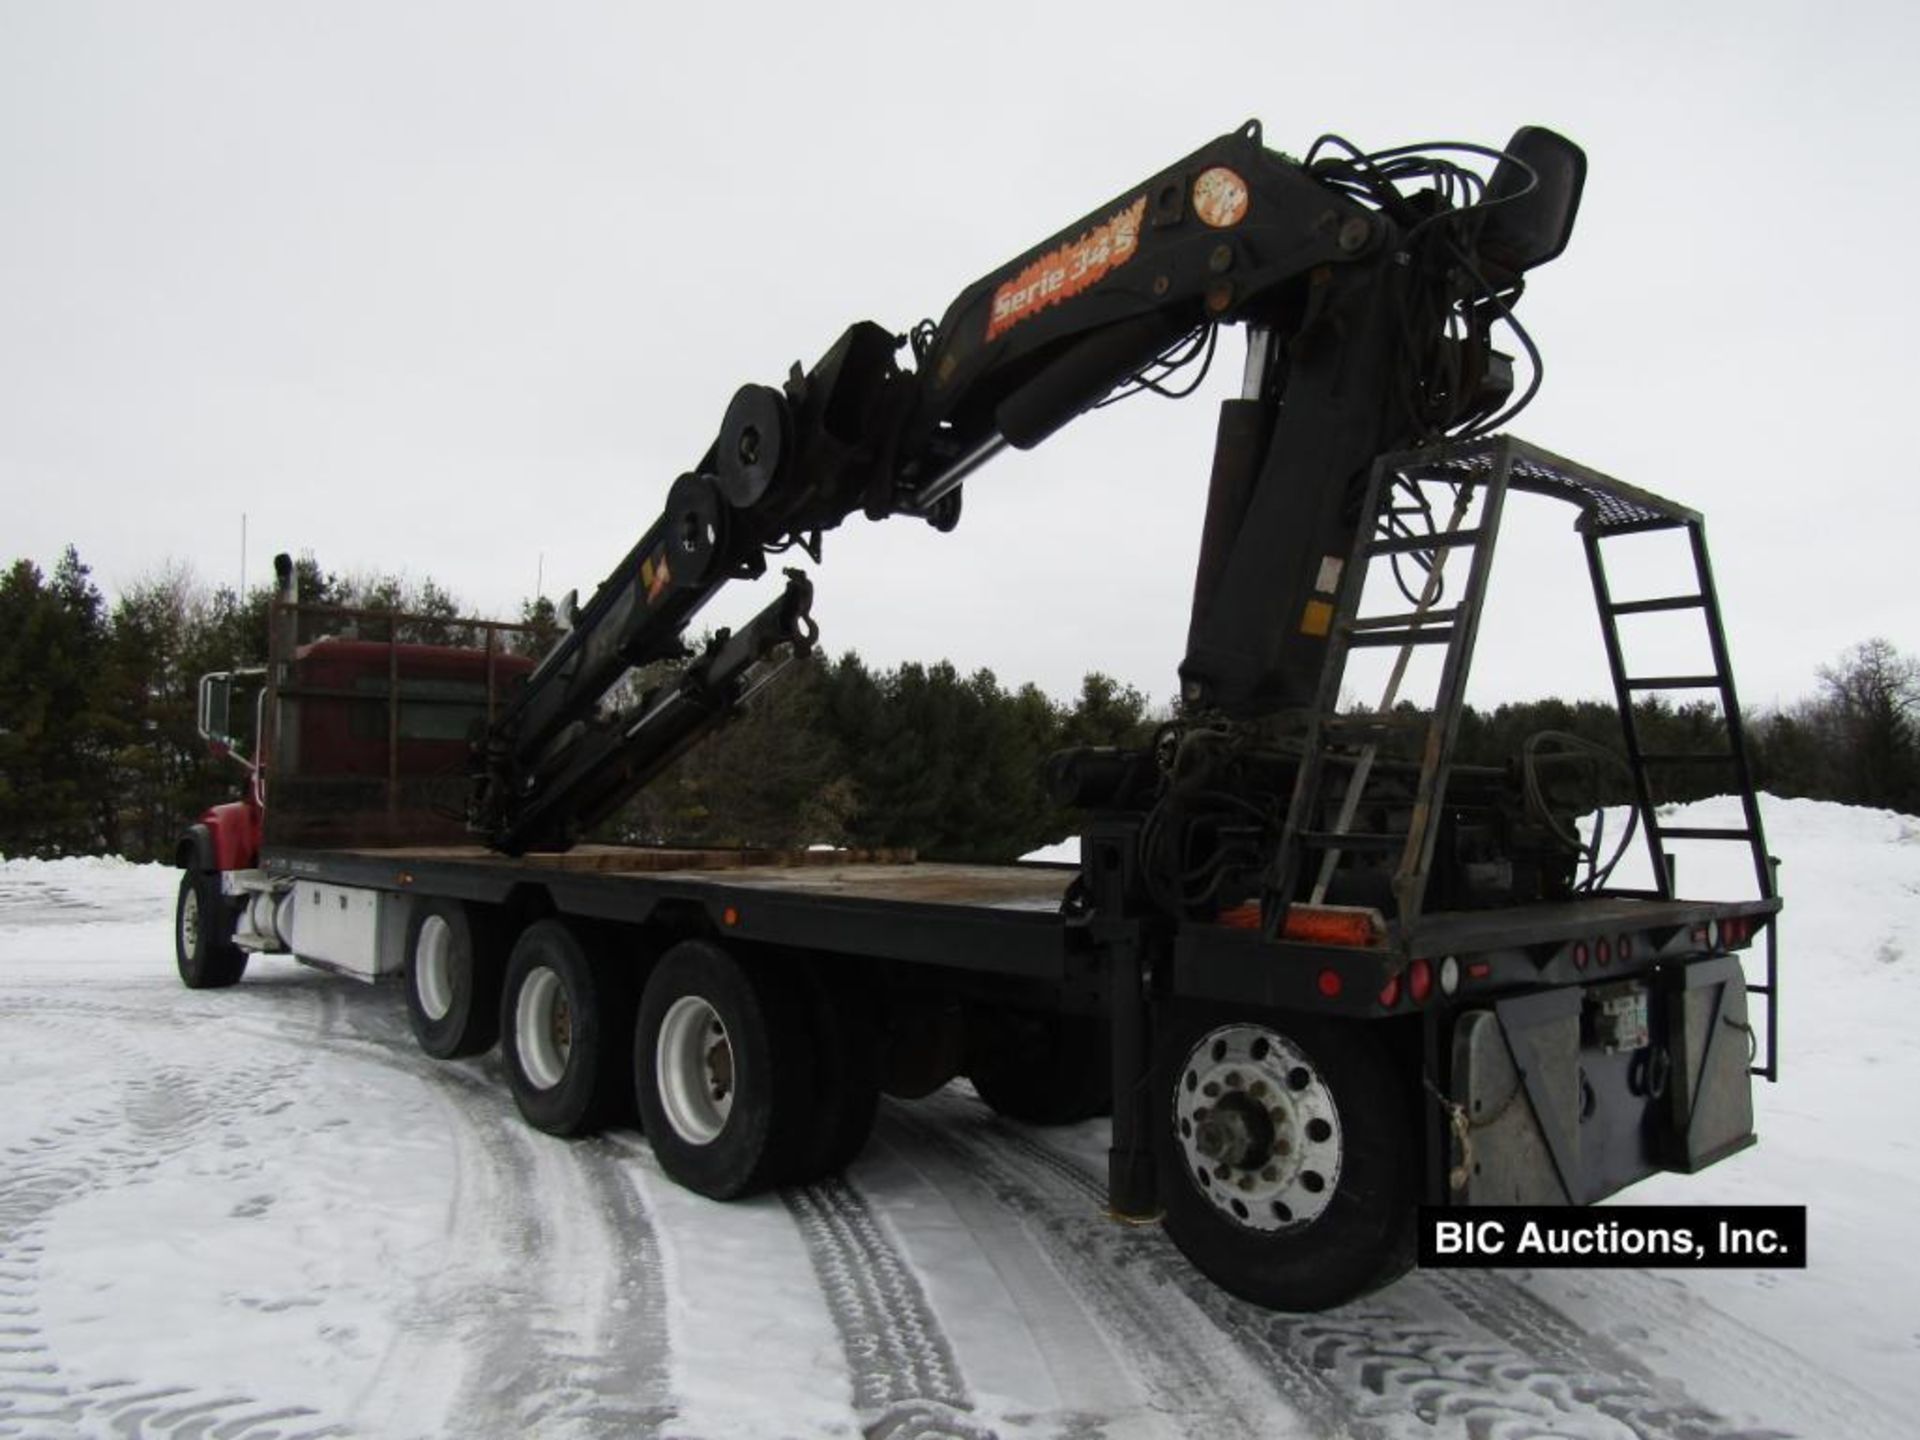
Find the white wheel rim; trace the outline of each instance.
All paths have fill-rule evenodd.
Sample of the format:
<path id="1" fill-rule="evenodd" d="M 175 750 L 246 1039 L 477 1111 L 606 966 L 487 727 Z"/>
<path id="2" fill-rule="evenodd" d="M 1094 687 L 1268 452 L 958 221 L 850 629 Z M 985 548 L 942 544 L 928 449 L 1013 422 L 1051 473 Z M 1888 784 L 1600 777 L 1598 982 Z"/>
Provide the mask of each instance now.
<path id="1" fill-rule="evenodd" d="M 1175 1082 L 1172 1115 L 1189 1182 L 1225 1217 L 1240 1227 L 1270 1233 L 1304 1227 L 1318 1218 L 1331 1201 L 1339 1181 L 1343 1152 L 1339 1114 L 1321 1068 L 1282 1035 L 1257 1025 L 1232 1025 L 1213 1030 L 1193 1047 Z"/>
<path id="2" fill-rule="evenodd" d="M 431 1020 L 438 1021 L 447 1017 L 453 1003 L 452 950 L 452 929 L 443 916 L 436 914 L 426 917 L 417 936 L 414 969 L 416 994 L 423 1013 Z"/>
<path id="3" fill-rule="evenodd" d="M 548 1090 L 559 1084 L 566 1071 L 572 1047 L 572 1015 L 565 988 L 555 970 L 542 966 L 532 971 L 519 991 L 515 1014 L 515 1042 L 523 1073 L 535 1089 Z"/>
<path id="4" fill-rule="evenodd" d="M 184 893 L 179 916 L 179 935 L 182 951 L 188 958 L 196 955 L 200 932 L 200 920 L 197 887 L 189 884 Z"/>
<path id="5" fill-rule="evenodd" d="M 716 1010 L 705 999 L 690 995 L 676 999 L 662 1020 L 654 1058 L 657 1086 L 665 1115 L 678 1137 L 692 1145 L 705 1145 L 717 1137 L 726 1124 L 733 1105 L 736 1086 L 735 1058 L 730 1038 Z"/>

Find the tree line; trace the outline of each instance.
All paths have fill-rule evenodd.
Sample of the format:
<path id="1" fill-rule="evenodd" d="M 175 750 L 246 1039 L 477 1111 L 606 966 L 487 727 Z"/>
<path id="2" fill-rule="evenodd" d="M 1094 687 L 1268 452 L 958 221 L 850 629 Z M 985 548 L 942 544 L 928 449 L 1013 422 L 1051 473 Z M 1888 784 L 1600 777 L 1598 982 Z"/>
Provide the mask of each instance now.
<path id="1" fill-rule="evenodd" d="M 1040 778 L 1047 755 L 1075 745 L 1144 745 L 1164 719 L 1138 690 L 1096 673 L 1065 703 L 1029 684 L 1008 688 L 988 669 L 965 676 L 945 662 L 876 669 L 850 654 L 805 662 L 766 690 L 745 715 L 687 754 L 605 827 L 606 838 L 669 843 L 905 847 L 932 858 L 1001 862 L 1075 832 L 1074 816 L 1050 803 Z M 195 730 L 196 688 L 202 673 L 265 663 L 269 589 L 209 588 L 178 566 L 145 577 L 109 604 L 71 546 L 47 575 L 30 559 L 17 559 L 0 579 L 0 855 L 120 854 L 138 860 L 170 858 L 175 837 L 206 805 L 235 792 L 235 767 L 209 757 Z M 1827 799 L 1920 813 L 1920 662 L 1878 638 L 1858 645 L 1819 672 L 1817 690 L 1798 704 L 1743 716 L 1756 783 L 1775 794 Z M 1612 705 L 1544 699 L 1465 713 L 1456 756 L 1459 763 L 1505 765 L 1539 731 L 1559 731 L 1618 751 L 1622 732 Z M 473 643 L 455 598 L 431 579 L 345 577 L 299 561 L 302 601 L 375 612 L 402 611 L 419 616 L 401 638 L 424 643 Z M 1671 755 L 1725 750 L 1725 719 L 1714 702 L 1677 706 L 1652 698 L 1636 707 L 1642 747 Z M 1683 802 L 1727 789 L 1726 768 L 1704 763 L 1661 768 L 1658 799 Z M 551 602 L 536 598 L 520 608 L 533 649 L 559 633 Z M 378 619 L 367 619 L 359 633 L 384 639 Z"/>

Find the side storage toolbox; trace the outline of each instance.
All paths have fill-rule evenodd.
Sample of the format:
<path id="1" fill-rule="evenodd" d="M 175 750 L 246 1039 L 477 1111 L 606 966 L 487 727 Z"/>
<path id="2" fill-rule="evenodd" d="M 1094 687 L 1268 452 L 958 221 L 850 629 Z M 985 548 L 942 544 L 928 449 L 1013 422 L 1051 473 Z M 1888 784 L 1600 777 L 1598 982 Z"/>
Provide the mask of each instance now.
<path id="1" fill-rule="evenodd" d="M 299 958 L 320 967 L 366 980 L 399 972 L 405 967 L 407 931 L 414 899 L 411 895 L 303 880 L 296 883 L 292 920 L 292 949 Z"/>

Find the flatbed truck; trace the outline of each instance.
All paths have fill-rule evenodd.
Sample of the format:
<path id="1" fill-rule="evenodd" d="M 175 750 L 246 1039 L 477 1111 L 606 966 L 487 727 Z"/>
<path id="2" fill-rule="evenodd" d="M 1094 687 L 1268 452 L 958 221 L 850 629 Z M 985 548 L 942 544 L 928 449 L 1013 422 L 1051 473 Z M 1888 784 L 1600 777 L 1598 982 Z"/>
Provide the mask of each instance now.
<path id="1" fill-rule="evenodd" d="M 1253 123 L 1221 138 L 963 292 L 944 317 L 898 339 L 864 322 L 783 387 L 745 386 L 701 462 L 672 484 L 661 516 L 539 661 L 515 654 L 515 627 L 471 621 L 466 646 L 411 644 L 405 616 L 304 606 L 280 556 L 266 666 L 202 681 L 201 730 L 246 769 L 246 794 L 210 810 L 181 839 L 175 958 L 188 986 L 233 985 L 254 953 L 283 953 L 364 979 L 400 974 L 415 1035 L 429 1057 L 458 1060 L 498 1045 L 520 1114 L 556 1137 L 638 1122 L 669 1177 L 717 1200 L 822 1178 L 860 1153 L 882 1093 L 913 1099 L 964 1076 L 995 1111 L 1030 1125 L 1111 1117 L 1109 1196 L 1116 1218 L 1160 1220 L 1192 1263 L 1234 1293 L 1280 1309 L 1324 1309 L 1390 1281 L 1412 1264 L 1415 1207 L 1591 1203 L 1657 1171 L 1701 1169 L 1753 1142 L 1750 1076 L 1777 1072 L 1776 895 L 1699 514 L 1498 431 L 1513 410 L 1511 365 L 1491 344 L 1528 271 L 1565 247 L 1585 170 L 1577 148 L 1547 131 L 1520 131 L 1485 178 L 1430 155 L 1321 143 L 1304 163 L 1266 149 Z M 1246 386 L 1223 406 L 1178 711 L 1146 749 L 1066 751 L 1049 764 L 1052 795 L 1082 813 L 1079 864 L 955 865 L 884 851 L 695 849 L 580 843 L 626 800 L 815 645 L 810 580 L 796 569 L 766 611 L 693 655 L 681 637 L 709 595 L 794 547 L 819 560 L 822 534 L 854 508 L 954 527 L 962 482 L 1003 445 L 1033 445 L 1119 388 L 1156 388 L 1236 321 L 1250 331 Z M 1453 763 L 1469 668 L 1505 500 L 1522 491 L 1571 504 L 1622 724 L 1618 754 L 1548 734 L 1502 769 Z M 1634 700 L 1663 690 L 1702 693 L 1721 707 L 1723 749 L 1663 757 L 1640 743 Z M 1673 593 L 1616 598 L 1606 568 L 1611 543 L 1659 530 L 1682 537 L 1691 565 Z M 1712 669 L 1673 677 L 1636 672 L 1618 620 L 1654 614 L 1702 625 Z M 1741 801 L 1743 824 L 1712 831 L 1662 821 L 1660 779 L 1670 766 L 1713 767 Z M 1696 841 L 1744 846 L 1754 861 L 1751 900 L 1688 900 L 1676 890 L 1675 846 Z M 1626 793 L 1633 826 L 1608 854 L 1578 831 L 1580 800 L 1603 769 Z M 1377 708 L 1342 707 L 1349 659 L 1370 648 L 1398 658 Z M 1401 695 L 1409 658 L 1439 657 L 1426 704 Z M 1611 883 L 1621 852 L 1639 842 L 1652 880 L 1636 889 Z M 605 703 L 616 681 L 645 666 L 658 678 L 622 709 Z"/>

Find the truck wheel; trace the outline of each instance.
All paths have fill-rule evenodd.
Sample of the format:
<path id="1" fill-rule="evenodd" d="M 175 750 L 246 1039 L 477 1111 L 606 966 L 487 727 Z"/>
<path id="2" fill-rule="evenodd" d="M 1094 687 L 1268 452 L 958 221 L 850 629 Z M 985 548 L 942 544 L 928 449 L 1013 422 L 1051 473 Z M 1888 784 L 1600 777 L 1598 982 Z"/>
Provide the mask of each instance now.
<path id="1" fill-rule="evenodd" d="M 807 1184 L 840 1172 L 861 1153 L 873 1128 L 880 1090 L 879 1021 L 869 994 L 830 970 L 815 967 L 808 995 L 814 1053 L 815 1094 L 810 1133 L 794 1173 L 785 1183 Z"/>
<path id="2" fill-rule="evenodd" d="M 1378 1037 L 1364 1026 L 1285 1016 L 1251 1018 L 1198 1009 L 1173 1015 L 1152 1081 L 1165 1227 L 1182 1252 L 1215 1282 L 1240 1297 L 1277 1310 L 1316 1311 L 1343 1303 L 1394 1280 L 1412 1266 L 1418 1156 L 1411 1105 L 1397 1069 Z"/>
<path id="3" fill-rule="evenodd" d="M 232 941 L 236 910 L 220 892 L 218 873 L 183 869 L 176 904 L 175 932 L 177 969 L 183 983 L 190 989 L 226 988 L 236 984 L 243 976 L 249 955 Z"/>
<path id="4" fill-rule="evenodd" d="M 622 979 L 610 966 L 593 962 L 575 931 L 559 919 L 545 919 L 528 926 L 512 948 L 501 997 L 498 1022 L 506 1071 L 517 1106 L 528 1123 L 547 1133 L 567 1137 L 590 1133 L 621 1119 L 628 1102 L 627 1066 L 632 1006 Z"/>
<path id="5" fill-rule="evenodd" d="M 1028 1124 L 1048 1126 L 1074 1123 L 1110 1113 L 1112 1092 L 1110 1039 L 1107 1023 L 1098 1017 L 1050 1014 L 982 1006 L 968 1013 L 968 1075 L 982 1100 L 999 1115 Z"/>
<path id="6" fill-rule="evenodd" d="M 688 940 L 669 949 L 652 972 L 640 1004 L 634 1042 L 634 1086 L 645 1132 L 665 1172 L 680 1185 L 715 1199 L 731 1199 L 781 1184 L 798 1174 L 815 1133 L 812 1112 L 817 1091 L 813 1041 L 804 983 L 794 971 L 742 958 L 707 940 Z"/>
<path id="7" fill-rule="evenodd" d="M 435 1058 L 452 1059 L 481 1054 L 491 1047 L 499 1036 L 499 1004 L 505 957 L 494 927 L 475 923 L 476 913 L 462 902 L 438 899 L 417 904 L 408 927 L 405 968 L 407 1008 L 412 1028 L 421 1049 Z"/>

